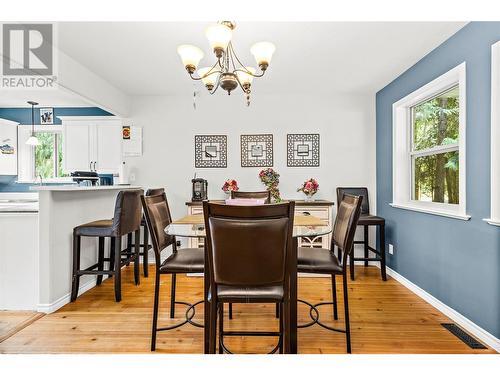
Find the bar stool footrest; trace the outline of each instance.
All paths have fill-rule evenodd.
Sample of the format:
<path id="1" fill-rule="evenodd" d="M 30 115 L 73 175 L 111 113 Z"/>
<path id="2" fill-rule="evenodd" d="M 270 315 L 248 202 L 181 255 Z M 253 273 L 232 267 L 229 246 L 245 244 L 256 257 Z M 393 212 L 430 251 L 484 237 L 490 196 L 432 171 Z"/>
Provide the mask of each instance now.
<path id="1" fill-rule="evenodd" d="M 195 306 L 205 301 L 202 300 L 197 302 L 193 304 L 187 302 L 181 301 L 176 301 L 173 303 L 183 305 L 188 307 L 186 310 L 185 315 L 185 319 L 181 322 L 170 326 L 157 328 L 156 330 L 157 332 L 170 330 L 178 328 L 188 323 L 192 325 L 201 328 L 205 327 L 202 324 L 195 322 L 192 320 L 194 317 L 196 312 L 195 310 Z M 189 312 L 192 311 L 191 315 Z"/>

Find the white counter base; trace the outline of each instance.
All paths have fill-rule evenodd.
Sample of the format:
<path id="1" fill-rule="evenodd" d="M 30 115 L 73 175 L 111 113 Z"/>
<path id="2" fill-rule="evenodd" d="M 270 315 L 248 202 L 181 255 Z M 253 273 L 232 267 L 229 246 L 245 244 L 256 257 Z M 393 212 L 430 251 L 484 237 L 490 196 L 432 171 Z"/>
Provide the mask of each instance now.
<path id="1" fill-rule="evenodd" d="M 39 278 L 37 311 L 51 313 L 70 302 L 70 298 L 72 275 L 72 238 L 73 228 L 87 222 L 103 219 L 109 219 L 113 217 L 115 201 L 119 190 L 139 189 L 137 186 L 113 186 L 70 188 L 64 189 L 60 187 L 48 189 L 42 186 L 39 190 Z M 81 270 L 97 262 L 97 238 L 87 237 L 82 237 L 81 244 Z M 95 285 L 96 276 L 86 275 L 80 278 L 80 294 L 91 288 Z M 106 239 L 105 244 L 106 254 L 109 250 L 109 239 Z"/>

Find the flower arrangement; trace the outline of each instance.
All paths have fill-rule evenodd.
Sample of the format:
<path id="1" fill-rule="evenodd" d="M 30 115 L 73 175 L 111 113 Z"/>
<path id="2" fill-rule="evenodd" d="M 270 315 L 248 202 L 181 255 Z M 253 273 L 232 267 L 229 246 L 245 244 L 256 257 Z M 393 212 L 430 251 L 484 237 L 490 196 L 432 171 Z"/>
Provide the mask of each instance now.
<path id="1" fill-rule="evenodd" d="M 319 184 L 315 179 L 311 178 L 303 182 L 302 186 L 297 189 L 298 193 L 300 191 L 304 193 L 306 195 L 306 199 L 311 199 L 314 194 L 316 194 L 319 189 Z"/>
<path id="2" fill-rule="evenodd" d="M 280 175 L 272 168 L 268 168 L 260 171 L 259 173 L 259 177 L 261 181 L 266 187 L 267 190 L 270 191 L 272 198 L 274 202 L 281 202 L 280 192 L 278 188 L 279 180 Z"/>
<path id="3" fill-rule="evenodd" d="M 238 191 L 239 189 L 238 184 L 237 186 L 237 181 L 233 179 L 229 179 L 225 181 L 222 187 L 222 189 L 225 193 L 229 193 L 232 191 Z"/>

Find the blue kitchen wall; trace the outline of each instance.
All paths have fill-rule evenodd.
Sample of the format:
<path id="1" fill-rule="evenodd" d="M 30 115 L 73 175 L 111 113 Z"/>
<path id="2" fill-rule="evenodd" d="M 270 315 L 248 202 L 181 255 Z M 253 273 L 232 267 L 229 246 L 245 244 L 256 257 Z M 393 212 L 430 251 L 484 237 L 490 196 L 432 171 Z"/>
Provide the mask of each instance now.
<path id="1" fill-rule="evenodd" d="M 54 108 L 54 124 L 61 124 L 61 120 L 57 116 L 112 116 L 112 114 L 100 108 L 94 107 L 77 107 L 73 108 Z M 1 118 L 17 122 L 21 124 L 31 124 L 31 108 L 0 108 L 0 118 Z M 0 192 L 28 192 L 31 184 L 16 184 L 17 176 L 0 176 Z M 35 109 L 34 120 L 35 118 L 35 124 L 40 124 L 40 118 L 39 109 Z"/>
<path id="2" fill-rule="evenodd" d="M 500 22 L 473 22 L 467 25 L 408 70 L 376 94 L 377 190 L 377 213 L 386 218 L 387 244 L 394 244 L 394 255 L 388 255 L 388 265 L 403 276 L 498 338 L 500 337 L 500 228 L 492 226 L 481 219 L 490 217 L 490 113 L 491 45 L 500 40 Z M 464 61 L 466 62 L 466 96 L 467 100 L 466 117 L 466 168 L 467 212 L 471 217 L 470 222 L 391 207 L 392 195 L 392 104 Z"/>

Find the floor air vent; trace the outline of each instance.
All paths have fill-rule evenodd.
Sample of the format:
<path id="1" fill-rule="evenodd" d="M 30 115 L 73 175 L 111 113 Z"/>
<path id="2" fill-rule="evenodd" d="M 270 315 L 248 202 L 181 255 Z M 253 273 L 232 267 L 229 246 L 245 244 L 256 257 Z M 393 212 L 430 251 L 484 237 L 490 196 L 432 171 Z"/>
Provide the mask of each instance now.
<path id="1" fill-rule="evenodd" d="M 475 349 L 488 349 L 485 346 L 454 323 L 442 323 L 441 325 L 470 347 L 470 348 Z"/>

